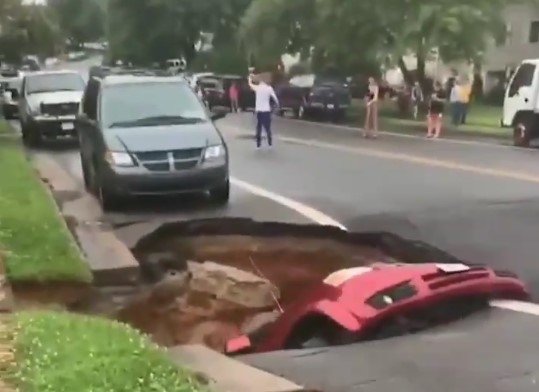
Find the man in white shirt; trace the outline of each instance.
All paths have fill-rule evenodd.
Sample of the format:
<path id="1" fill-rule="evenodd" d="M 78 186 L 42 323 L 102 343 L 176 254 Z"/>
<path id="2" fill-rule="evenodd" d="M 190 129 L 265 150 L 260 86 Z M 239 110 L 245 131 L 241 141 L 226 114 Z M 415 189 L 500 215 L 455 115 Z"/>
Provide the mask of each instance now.
<path id="1" fill-rule="evenodd" d="M 273 88 L 264 81 L 265 80 L 260 79 L 258 84 L 254 84 L 253 80 L 253 76 L 251 73 L 248 80 L 250 88 L 255 92 L 255 112 L 257 120 L 256 131 L 256 142 L 257 148 L 261 148 L 261 133 L 263 127 L 266 132 L 268 144 L 271 148 L 272 144 L 271 120 L 272 108 L 272 99 L 276 105 L 280 104 Z"/>

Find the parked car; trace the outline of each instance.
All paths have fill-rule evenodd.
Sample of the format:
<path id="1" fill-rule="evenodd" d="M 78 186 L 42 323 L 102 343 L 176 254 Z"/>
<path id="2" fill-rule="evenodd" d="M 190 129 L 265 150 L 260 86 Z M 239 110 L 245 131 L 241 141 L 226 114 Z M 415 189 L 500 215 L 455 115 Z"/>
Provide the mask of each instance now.
<path id="1" fill-rule="evenodd" d="M 19 115 L 19 109 L 18 102 L 20 95 L 20 91 L 22 83 L 22 79 L 18 77 L 13 78 L 0 78 L 0 102 L 3 115 L 5 119 L 10 120 L 17 118 Z"/>
<path id="2" fill-rule="evenodd" d="M 250 109 L 254 109 L 255 103 L 255 96 L 254 91 L 250 88 L 246 77 L 235 75 L 215 75 L 211 76 L 207 76 L 199 79 L 199 85 L 203 92 L 203 97 L 209 108 L 218 107 L 224 107 L 229 108 L 231 104 L 228 92 L 232 84 L 236 83 L 238 90 L 238 101 L 240 109 L 243 111 Z"/>
<path id="3" fill-rule="evenodd" d="M 55 138 L 68 136 L 72 137 L 76 136 L 74 123 L 85 86 L 85 82 L 81 75 L 75 71 L 59 70 L 57 71 L 41 71 L 27 74 L 23 77 L 19 102 L 19 110 L 23 142 L 29 146 L 37 146 L 46 138 Z"/>
<path id="4" fill-rule="evenodd" d="M 346 115 L 347 110 L 351 104 L 351 98 L 349 90 L 345 81 L 337 78 L 330 78 L 322 77 L 312 74 L 306 74 L 293 77 L 286 83 L 276 87 L 276 93 L 279 99 L 281 107 L 281 115 L 286 111 L 292 111 L 296 118 L 304 118 L 310 115 L 322 115 L 326 118 L 338 121 L 343 120 Z"/>
<path id="5" fill-rule="evenodd" d="M 280 311 L 269 313 L 247 334 L 228 340 L 224 351 L 230 355 L 252 352 L 265 352 L 278 350 L 316 348 L 389 338 L 400 335 L 411 334 L 465 317 L 476 311 L 489 308 L 489 301 L 493 299 L 529 300 L 528 288 L 516 275 L 508 271 L 500 271 L 484 266 L 455 263 L 445 264 L 432 263 L 420 264 L 392 264 L 378 263 L 372 265 L 339 270 L 332 273 L 319 284 Z"/>
<path id="6" fill-rule="evenodd" d="M 79 137 L 81 162 L 84 181 L 88 190 L 97 196 L 104 210 L 116 209 L 123 200 L 136 196 L 169 195 L 197 192 L 207 192 L 212 200 L 220 204 L 228 203 L 229 196 L 229 162 L 227 145 L 213 121 L 225 116 L 224 112 L 210 114 L 182 76 L 120 75 L 110 74 L 102 78 L 96 77 L 90 79 L 86 88 L 76 125 Z"/>
<path id="7" fill-rule="evenodd" d="M 188 81 L 191 87 L 191 88 L 195 89 L 196 88 L 198 84 L 200 79 L 207 77 L 212 76 L 215 74 L 212 72 L 192 73 L 187 72 L 184 76 Z"/>

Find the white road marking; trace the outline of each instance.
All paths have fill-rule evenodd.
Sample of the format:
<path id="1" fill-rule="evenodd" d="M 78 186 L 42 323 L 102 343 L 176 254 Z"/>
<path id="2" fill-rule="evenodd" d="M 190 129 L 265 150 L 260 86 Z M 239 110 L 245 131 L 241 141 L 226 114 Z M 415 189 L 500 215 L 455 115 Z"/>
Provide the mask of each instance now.
<path id="1" fill-rule="evenodd" d="M 506 145 L 470 140 L 463 140 L 448 138 L 435 139 L 425 141 L 429 143 L 446 143 L 466 145 L 473 145 L 494 148 L 517 149 L 521 150 L 523 148 L 510 145 Z M 304 120 L 283 118 L 283 121 L 298 122 L 319 127 L 331 128 L 343 130 L 350 132 L 360 133 L 362 129 L 349 126 L 334 124 L 320 123 Z M 413 139 L 425 140 L 425 136 L 383 131 L 379 131 L 380 134 L 395 137 Z M 487 134 L 484 138 L 488 138 Z"/>
<path id="2" fill-rule="evenodd" d="M 512 300 L 494 300 L 489 302 L 492 307 L 524 313 L 536 316 L 539 316 L 539 304 L 528 302 Z"/>
<path id="3" fill-rule="evenodd" d="M 268 190 L 231 176 L 230 180 L 233 185 L 243 189 L 248 192 L 275 202 L 292 210 L 312 221 L 318 224 L 328 226 L 335 226 L 341 228 L 343 231 L 347 229 L 340 223 L 322 212 L 304 204 Z"/>
<path id="4" fill-rule="evenodd" d="M 318 224 L 322 225 L 339 227 L 341 229 L 347 231 L 348 229 L 341 223 L 320 211 L 314 208 L 300 202 L 239 179 L 232 176 L 230 180 L 233 185 L 258 196 L 265 198 L 290 209 Z M 524 313 L 536 316 L 539 316 L 539 304 L 529 302 L 509 300 L 494 300 L 489 302 L 492 307 Z M 352 269 L 346 272 L 356 273 L 359 272 L 364 272 L 364 267 L 356 270 Z M 332 276 L 332 278 L 338 280 L 343 278 L 340 272 L 337 276 Z"/>

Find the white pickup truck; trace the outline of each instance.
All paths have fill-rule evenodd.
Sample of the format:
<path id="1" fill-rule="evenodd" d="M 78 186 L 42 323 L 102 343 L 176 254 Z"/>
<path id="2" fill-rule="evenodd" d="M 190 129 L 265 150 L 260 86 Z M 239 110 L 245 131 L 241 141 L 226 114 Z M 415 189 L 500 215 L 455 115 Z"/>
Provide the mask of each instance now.
<path id="1" fill-rule="evenodd" d="M 513 141 L 515 146 L 528 147 L 533 139 L 539 138 L 539 59 L 528 59 L 522 61 L 512 76 L 506 89 L 504 100 L 503 111 L 502 126 L 513 128 Z"/>

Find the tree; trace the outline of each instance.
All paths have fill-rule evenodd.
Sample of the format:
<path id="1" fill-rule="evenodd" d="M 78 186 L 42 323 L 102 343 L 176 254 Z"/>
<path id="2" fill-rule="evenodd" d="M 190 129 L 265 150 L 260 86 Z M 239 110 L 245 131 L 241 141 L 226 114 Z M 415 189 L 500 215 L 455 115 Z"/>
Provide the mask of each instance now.
<path id="1" fill-rule="evenodd" d="M 246 51 L 256 59 L 257 65 L 262 67 L 271 66 L 278 63 L 282 54 L 300 52 L 305 57 L 310 57 L 312 47 L 316 40 L 315 29 L 313 28 L 316 24 L 316 13 L 312 0 L 253 0 L 242 19 L 238 33 L 241 42 Z"/>
<path id="2" fill-rule="evenodd" d="M 161 62 L 172 57 L 185 57 L 187 61 L 192 60 L 195 54 L 195 46 L 200 39 L 200 35 L 206 22 L 204 17 L 206 8 L 205 2 L 194 0 L 110 0 L 109 5 L 108 37 L 112 57 L 129 61 L 139 64 L 147 64 L 155 62 Z M 160 22 L 149 25 L 148 20 Z"/>
<path id="3" fill-rule="evenodd" d="M 56 12 L 58 20 L 61 30 L 72 46 L 79 47 L 86 42 L 93 42 L 102 38 L 105 33 L 105 9 L 106 3 L 101 0 L 48 0 L 48 6 Z"/>
<path id="4" fill-rule="evenodd" d="M 270 53 L 273 57 L 292 50 L 310 54 L 313 61 L 326 67 L 337 67 L 343 72 L 350 72 L 355 69 L 368 69 L 388 61 L 400 66 L 406 80 L 411 83 L 414 77 L 404 62 L 404 55 L 413 54 L 417 59 L 417 78 L 425 83 L 425 65 L 433 50 L 438 50 L 443 60 L 457 60 L 480 61 L 479 55 L 488 43 L 488 38 L 503 33 L 502 11 L 510 0 L 402 0 L 318 0 L 312 1 L 254 0 L 242 21 L 241 37 L 246 42 L 249 49 L 258 53 Z"/>
<path id="5" fill-rule="evenodd" d="M 52 55 L 57 52 L 58 47 L 61 42 L 61 35 L 53 15 L 48 7 L 44 5 L 23 5 L 17 0 L 4 0 L 0 5 L 0 24 L 2 28 L 0 35 L 0 51 L 3 55 L 6 61 L 17 63 L 21 61 L 23 55 L 29 53 L 36 54 L 42 58 Z"/>

